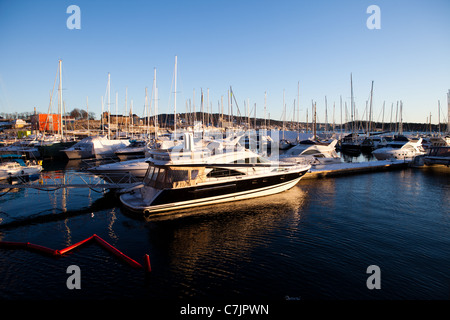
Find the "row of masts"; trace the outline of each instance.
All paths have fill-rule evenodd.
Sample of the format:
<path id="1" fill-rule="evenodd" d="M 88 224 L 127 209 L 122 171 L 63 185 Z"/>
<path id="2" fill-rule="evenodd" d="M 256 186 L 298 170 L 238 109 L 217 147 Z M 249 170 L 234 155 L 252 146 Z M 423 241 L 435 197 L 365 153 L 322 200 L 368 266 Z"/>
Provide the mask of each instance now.
<path id="1" fill-rule="evenodd" d="M 145 98 L 144 109 L 147 126 L 147 135 L 150 135 L 150 125 L 152 118 L 151 113 L 153 113 L 154 136 L 158 137 L 158 89 L 156 83 L 156 68 L 154 68 L 152 91 L 149 100 L 147 87 L 145 90 Z M 228 99 L 228 126 L 233 125 L 234 118 L 233 101 L 237 109 L 238 116 L 245 119 L 247 128 L 252 128 L 250 113 L 254 113 L 254 128 L 256 128 L 256 102 L 251 109 L 249 99 L 244 103 L 245 115 L 240 115 L 239 107 L 231 86 L 227 93 Z M 343 123 L 343 107 L 342 96 L 340 96 L 340 130 L 342 135 L 344 129 L 353 133 L 359 131 L 357 116 L 357 110 L 354 99 L 352 74 L 350 74 L 351 97 L 350 102 L 350 128 L 347 128 L 348 119 L 347 105 L 345 101 L 345 127 Z M 63 126 L 63 115 L 65 107 L 62 92 L 62 60 L 59 60 L 58 67 L 59 82 L 58 89 L 58 109 L 60 125 L 58 125 L 58 132 L 62 139 L 64 135 Z M 388 131 L 403 134 L 403 102 L 398 100 L 395 118 L 395 122 L 392 122 L 394 102 L 392 103 L 390 123 Z M 373 116 L 373 89 L 374 81 L 371 82 L 370 99 L 366 103 L 366 125 L 365 132 L 368 136 L 376 128 L 372 127 L 374 123 Z M 209 88 L 207 92 L 206 113 L 204 109 L 204 93 L 201 89 L 201 127 L 210 126 L 212 114 L 212 105 L 209 100 Z M 195 125 L 197 121 L 194 88 L 193 93 L 193 105 L 190 99 L 186 101 L 186 119 L 190 125 Z M 297 95 L 297 102 L 294 98 L 292 123 L 296 122 L 296 131 L 300 133 L 300 82 L 298 82 Z M 173 129 L 174 137 L 177 137 L 177 57 L 175 55 L 174 78 L 174 114 Z M 109 72 L 106 91 L 108 116 L 107 136 L 111 139 L 111 77 Z M 314 139 L 317 135 L 317 103 L 312 100 L 312 117 L 311 126 Z M 268 129 L 267 120 L 270 124 L 270 112 L 268 121 L 267 116 L 267 92 L 264 92 L 264 128 Z M 222 128 L 225 122 L 223 99 L 223 95 L 218 105 Z M 285 90 L 283 90 L 283 140 L 284 136 L 286 117 Z M 327 98 L 325 95 L 325 132 L 328 132 L 328 113 Z M 450 89 L 447 94 L 448 106 L 448 118 L 447 131 L 450 132 Z M 128 88 L 125 88 L 125 114 L 128 114 Z M 104 109 L 104 95 L 101 99 L 102 115 L 102 134 L 105 134 L 103 121 Z M 383 102 L 382 111 L 382 131 L 384 131 L 385 107 L 385 102 Z M 335 132 L 335 103 L 333 103 L 333 120 L 332 131 Z M 86 105 L 88 117 L 87 124 L 89 133 L 89 110 L 88 97 L 86 97 Z M 309 132 L 308 109 L 306 109 L 306 132 Z M 117 129 L 118 99 L 118 94 L 116 91 L 116 127 Z M 441 106 L 438 99 L 438 116 L 440 125 Z M 133 116 L 131 116 L 130 121 L 126 121 L 126 130 L 128 130 L 128 122 L 133 126 Z M 133 101 L 131 98 L 130 107 L 130 116 L 133 114 Z M 431 127 L 431 113 L 427 121 Z M 50 95 L 50 101 L 49 114 L 52 100 Z M 440 126 L 439 124 L 439 133 L 441 133 Z"/>

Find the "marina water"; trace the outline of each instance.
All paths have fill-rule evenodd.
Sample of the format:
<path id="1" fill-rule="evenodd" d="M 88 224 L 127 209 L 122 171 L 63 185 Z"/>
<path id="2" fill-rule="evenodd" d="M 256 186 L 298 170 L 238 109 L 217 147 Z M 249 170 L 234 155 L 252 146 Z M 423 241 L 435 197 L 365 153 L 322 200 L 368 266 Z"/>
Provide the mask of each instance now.
<path id="1" fill-rule="evenodd" d="M 81 188 L 50 191 L 27 189 L 3 190 L 0 199 L 0 241 L 31 242 L 54 249 L 61 249 L 96 234 L 131 258 L 142 263 L 145 253 L 150 255 L 152 269 L 151 275 L 131 267 L 99 246 L 90 244 L 57 258 L 25 250 L 0 248 L 0 300 L 105 299 L 124 299 L 171 300 L 188 298 L 202 300 L 233 299 L 274 300 L 407 299 L 434 300 L 449 299 L 450 231 L 450 182 L 448 168 L 429 168 L 425 167 L 323 179 L 303 180 L 287 192 L 266 197 L 157 215 L 146 220 L 125 211 L 115 196 L 97 189 Z M 62 175 L 78 171 L 77 163 L 51 163 L 44 163 L 44 175 Z M 71 290 L 65 285 L 68 278 L 67 267 L 77 265 L 81 271 L 81 289 Z M 367 267 L 379 266 L 381 289 L 369 289 Z"/>

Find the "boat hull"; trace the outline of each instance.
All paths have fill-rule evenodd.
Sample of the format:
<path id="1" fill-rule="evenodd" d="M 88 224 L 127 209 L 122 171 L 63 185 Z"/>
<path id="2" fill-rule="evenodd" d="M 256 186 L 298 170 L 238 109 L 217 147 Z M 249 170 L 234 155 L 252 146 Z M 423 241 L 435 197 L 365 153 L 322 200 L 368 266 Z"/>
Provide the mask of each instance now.
<path id="1" fill-rule="evenodd" d="M 119 183 L 123 182 L 127 180 L 137 180 L 142 181 L 146 173 L 149 165 L 145 162 L 140 160 L 129 160 L 131 161 L 103 165 L 87 169 L 91 173 L 96 175 L 111 183 Z"/>
<path id="2" fill-rule="evenodd" d="M 303 170 L 270 176 L 252 177 L 226 181 L 215 184 L 203 184 L 192 187 L 173 189 L 164 189 L 159 191 L 150 205 L 147 205 L 140 199 L 137 190 L 134 194 L 126 193 L 121 195 L 120 200 L 125 207 L 131 211 L 143 213 L 145 217 L 155 213 L 188 208 L 241 200 L 271 195 L 285 191 L 296 185 L 304 174 L 310 169 L 303 169 Z"/>
<path id="3" fill-rule="evenodd" d="M 69 160 L 78 159 L 83 159 L 95 157 L 92 151 L 90 150 L 63 150 Z"/>
<path id="4" fill-rule="evenodd" d="M 42 170 L 42 166 L 28 166 L 30 167 L 25 167 L 15 170 L 0 170 L 0 181 L 6 180 L 8 179 L 24 177 L 30 176 L 39 175 Z"/>
<path id="5" fill-rule="evenodd" d="M 116 152 L 115 155 L 122 161 L 130 160 L 133 159 L 144 158 L 145 156 L 145 151 L 141 151 L 139 152 Z"/>
<path id="6" fill-rule="evenodd" d="M 361 146 L 357 144 L 350 144 L 342 143 L 340 148 L 342 152 L 347 154 L 354 155 L 359 155 L 361 152 Z"/>
<path id="7" fill-rule="evenodd" d="M 450 166 L 450 157 L 443 157 L 429 156 L 425 156 L 423 160 L 425 165 L 431 166 L 432 165 L 441 165 Z"/>
<path id="8" fill-rule="evenodd" d="M 66 142 L 56 142 L 51 144 L 38 146 L 38 149 L 40 154 L 43 159 L 63 157 L 64 153 L 62 151 L 65 149 L 69 148 L 74 145 L 77 141 L 70 141 Z"/>

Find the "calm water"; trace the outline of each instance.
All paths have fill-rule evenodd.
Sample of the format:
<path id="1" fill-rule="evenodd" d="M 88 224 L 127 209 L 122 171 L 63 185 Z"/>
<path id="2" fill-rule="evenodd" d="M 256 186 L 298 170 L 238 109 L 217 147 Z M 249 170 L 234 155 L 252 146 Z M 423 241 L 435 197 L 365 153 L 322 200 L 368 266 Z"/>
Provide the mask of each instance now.
<path id="1" fill-rule="evenodd" d="M 288 297 L 304 300 L 321 299 L 396 299 L 445 300 L 450 298 L 450 170 L 443 168 L 429 169 L 411 169 L 318 180 L 303 180 L 288 192 L 263 198 L 188 210 L 143 220 L 124 211 L 114 196 L 87 189 L 73 189 L 50 192 L 29 189 L 10 192 L 0 197 L 0 241 L 30 242 L 55 249 L 61 249 L 96 234 L 142 264 L 146 253 L 150 255 L 153 272 L 149 275 L 124 263 L 94 243 L 88 245 L 59 258 L 50 257 L 31 251 L 0 248 L 0 300 L 59 299 L 154 299 L 172 300 L 187 298 L 198 300 L 239 299 L 284 300 Z M 378 265 L 381 271 L 381 290 L 369 290 L 365 284 L 369 275 L 366 271 L 369 265 Z M 66 268 L 75 264 L 81 269 L 81 290 L 68 290 Z M 47 166 L 47 169 L 72 171 L 77 165 Z"/>

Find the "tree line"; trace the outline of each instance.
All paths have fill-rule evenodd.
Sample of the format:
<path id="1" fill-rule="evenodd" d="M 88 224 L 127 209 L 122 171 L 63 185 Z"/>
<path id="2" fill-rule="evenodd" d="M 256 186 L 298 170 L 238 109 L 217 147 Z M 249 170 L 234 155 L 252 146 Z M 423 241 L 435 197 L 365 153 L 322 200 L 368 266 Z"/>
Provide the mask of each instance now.
<path id="1" fill-rule="evenodd" d="M 89 120 L 95 120 L 95 113 L 93 112 L 89 112 L 89 113 L 85 110 L 77 108 L 74 108 L 72 111 L 64 113 L 64 117 L 66 117 L 73 118 L 77 120 L 87 120 L 89 116 Z M 22 112 L 18 113 L 18 112 L 11 113 L 1 112 L 0 115 L 0 119 L 16 119 L 31 120 L 31 118 L 34 114 L 34 112 Z"/>

